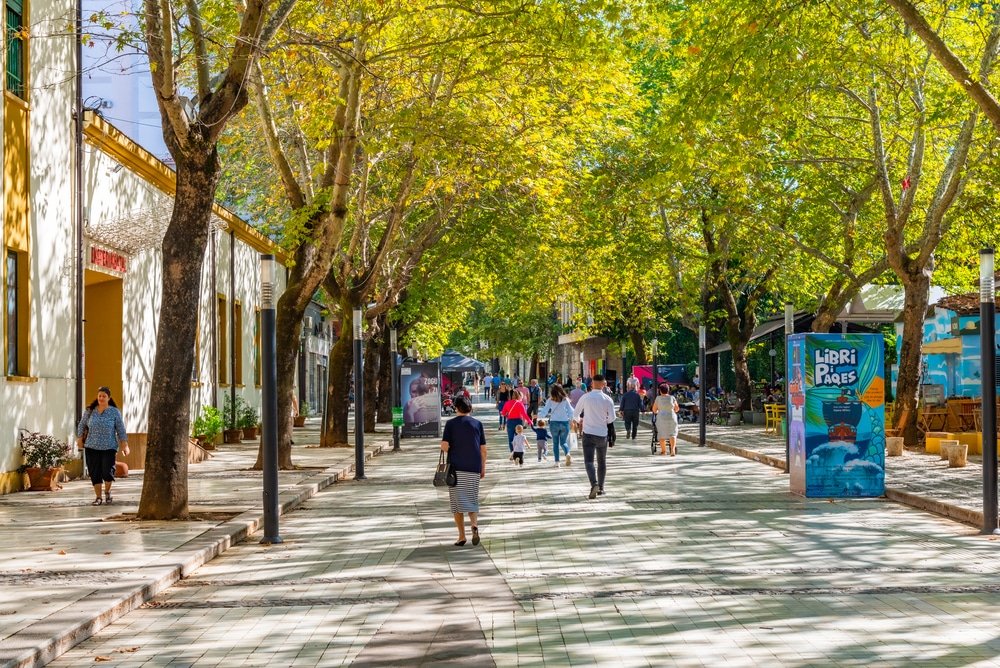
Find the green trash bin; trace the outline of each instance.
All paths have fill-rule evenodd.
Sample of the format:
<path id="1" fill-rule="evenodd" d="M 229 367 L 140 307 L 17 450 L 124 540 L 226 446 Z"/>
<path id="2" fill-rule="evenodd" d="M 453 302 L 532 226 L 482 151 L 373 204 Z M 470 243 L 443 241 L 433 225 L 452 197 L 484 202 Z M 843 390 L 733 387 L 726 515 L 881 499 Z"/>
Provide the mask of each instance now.
<path id="1" fill-rule="evenodd" d="M 786 417 L 782 417 L 780 425 L 780 434 L 783 438 L 786 434 L 787 424 L 787 419 Z"/>

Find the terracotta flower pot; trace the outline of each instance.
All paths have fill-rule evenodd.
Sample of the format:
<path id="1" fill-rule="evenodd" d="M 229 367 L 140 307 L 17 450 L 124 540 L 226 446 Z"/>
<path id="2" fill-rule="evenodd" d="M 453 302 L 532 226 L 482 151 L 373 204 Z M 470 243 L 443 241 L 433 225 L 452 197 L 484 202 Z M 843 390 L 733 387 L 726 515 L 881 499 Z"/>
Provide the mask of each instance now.
<path id="1" fill-rule="evenodd" d="M 226 429 L 224 432 L 224 442 L 228 444 L 236 444 L 241 442 L 242 436 L 242 429 Z"/>
<path id="2" fill-rule="evenodd" d="M 58 484 L 58 477 L 63 467 L 53 467 L 44 469 L 35 467 L 25 469 L 30 482 L 29 491 L 55 491 L 59 490 L 63 487 Z"/>
<path id="3" fill-rule="evenodd" d="M 243 439 L 246 440 L 256 440 L 258 437 L 258 431 L 257 427 L 246 427 L 242 429 Z"/>
<path id="4" fill-rule="evenodd" d="M 305 420 L 306 420 L 305 416 L 295 416 L 293 419 L 293 427 L 305 427 Z"/>

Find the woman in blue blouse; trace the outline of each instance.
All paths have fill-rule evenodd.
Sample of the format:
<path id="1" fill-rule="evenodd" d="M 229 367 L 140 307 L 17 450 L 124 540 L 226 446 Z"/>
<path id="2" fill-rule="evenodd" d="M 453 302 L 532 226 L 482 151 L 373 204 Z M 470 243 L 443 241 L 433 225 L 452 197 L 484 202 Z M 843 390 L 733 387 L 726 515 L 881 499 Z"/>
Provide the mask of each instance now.
<path id="1" fill-rule="evenodd" d="M 85 459 L 96 497 L 91 505 L 111 504 L 113 500 L 111 490 L 115 475 L 115 462 L 119 445 L 123 450 L 124 454 L 129 455 L 129 448 L 123 419 L 108 387 L 101 386 L 98 390 L 96 399 L 88 406 L 77 428 L 77 445 L 85 448 Z M 102 502 L 101 490 L 102 482 L 104 487 L 104 498 Z M 85 428 L 87 433 L 84 439 Z"/>

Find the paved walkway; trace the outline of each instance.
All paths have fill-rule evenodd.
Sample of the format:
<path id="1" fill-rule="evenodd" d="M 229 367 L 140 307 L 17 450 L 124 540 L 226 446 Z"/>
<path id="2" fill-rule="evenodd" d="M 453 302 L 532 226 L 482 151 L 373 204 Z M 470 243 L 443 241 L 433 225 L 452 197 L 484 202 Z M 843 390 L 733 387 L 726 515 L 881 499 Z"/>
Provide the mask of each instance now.
<path id="1" fill-rule="evenodd" d="M 982 456 L 969 455 L 967 467 L 949 469 L 947 460 L 940 459 L 939 455 L 926 453 L 921 449 L 905 449 L 902 457 L 886 457 L 886 486 L 889 499 L 934 512 L 977 527 L 982 527 Z M 711 446 L 763 462 L 783 469 L 785 465 L 785 447 L 783 437 L 765 434 L 763 428 L 747 426 L 734 427 L 706 425 L 706 439 Z M 698 443 L 698 424 L 683 424 L 681 428 L 680 440 Z"/>
<path id="2" fill-rule="evenodd" d="M 560 470 L 529 456 L 522 470 L 507 462 L 500 432 L 490 429 L 492 458 L 483 488 L 482 546 L 456 548 L 446 493 L 429 485 L 437 450 L 435 440 L 404 442 L 404 452 L 383 455 L 370 462 L 367 481 L 338 483 L 313 496 L 282 520 L 283 545 L 263 547 L 253 539 L 235 546 L 56 660 L 50 665 L 249 666 L 421 665 L 530 666 L 604 665 L 613 666 L 1000 666 L 1000 565 L 996 542 L 966 526 L 882 499 L 837 501 L 798 498 L 787 492 L 787 477 L 779 471 L 714 449 L 681 444 L 677 458 L 650 455 L 648 432 L 611 450 L 607 495 L 591 501 L 581 458 Z M 134 545 L 138 551 L 163 528 L 151 527 Z"/>
<path id="3" fill-rule="evenodd" d="M 117 481 L 113 487 L 114 505 L 90 506 L 94 494 L 88 480 L 71 481 L 60 492 L 31 492 L 0 496 L 0 667 L 42 665 L 218 555 L 261 525 L 262 474 L 248 470 L 256 458 L 257 443 L 220 446 L 212 459 L 190 467 L 189 502 L 191 512 L 203 514 L 206 520 L 185 522 L 127 522 L 129 512 L 134 516 L 142 486 L 142 472 Z M 339 479 L 353 476 L 354 450 L 308 447 L 319 440 L 316 423 L 297 431 L 293 459 L 301 470 L 279 474 L 280 503 L 286 512 Z M 391 444 L 383 437 L 368 446 L 368 458 Z"/>

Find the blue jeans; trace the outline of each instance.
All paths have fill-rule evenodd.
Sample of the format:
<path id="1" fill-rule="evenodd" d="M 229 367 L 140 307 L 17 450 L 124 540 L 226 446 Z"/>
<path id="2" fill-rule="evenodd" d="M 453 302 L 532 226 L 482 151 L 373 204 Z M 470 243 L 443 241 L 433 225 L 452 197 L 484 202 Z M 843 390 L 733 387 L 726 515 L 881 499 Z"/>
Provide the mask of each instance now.
<path id="1" fill-rule="evenodd" d="M 506 419 L 503 415 L 501 411 L 502 411 L 502 407 L 500 407 L 499 409 L 498 407 L 499 419 L 499 426 L 502 427 L 506 424 Z"/>
<path id="2" fill-rule="evenodd" d="M 567 454 L 569 453 L 567 439 L 569 431 L 569 421 L 550 421 L 549 426 L 552 435 L 553 449 L 555 461 L 558 464 L 560 456 L 560 449 Z"/>
<path id="3" fill-rule="evenodd" d="M 585 465 L 591 486 L 597 486 L 601 489 L 604 489 L 604 484 L 606 472 L 606 458 L 608 447 L 608 442 L 607 437 L 601 437 L 585 433 L 582 440 L 582 444 L 584 455 Z M 595 454 L 597 461 L 596 473 L 595 470 Z"/>
<path id="4" fill-rule="evenodd" d="M 509 448 L 510 452 L 513 452 L 513 448 L 512 443 L 513 439 L 516 434 L 516 427 L 523 424 L 522 418 L 506 419 L 506 427 L 507 431 Z"/>

